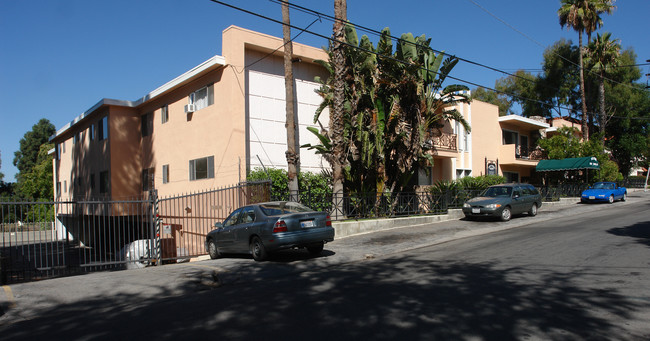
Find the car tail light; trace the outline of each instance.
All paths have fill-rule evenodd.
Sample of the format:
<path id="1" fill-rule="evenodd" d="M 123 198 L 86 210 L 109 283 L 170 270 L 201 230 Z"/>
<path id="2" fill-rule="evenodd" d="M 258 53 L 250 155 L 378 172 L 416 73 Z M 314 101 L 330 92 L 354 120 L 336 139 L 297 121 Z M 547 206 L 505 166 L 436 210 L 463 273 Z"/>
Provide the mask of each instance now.
<path id="1" fill-rule="evenodd" d="M 328 226 L 332 226 L 331 217 L 328 215 L 327 214 L 325 225 Z"/>
<path id="2" fill-rule="evenodd" d="M 273 233 L 283 232 L 287 232 L 288 231 L 287 226 L 285 221 L 280 219 L 274 225 L 273 229 Z"/>

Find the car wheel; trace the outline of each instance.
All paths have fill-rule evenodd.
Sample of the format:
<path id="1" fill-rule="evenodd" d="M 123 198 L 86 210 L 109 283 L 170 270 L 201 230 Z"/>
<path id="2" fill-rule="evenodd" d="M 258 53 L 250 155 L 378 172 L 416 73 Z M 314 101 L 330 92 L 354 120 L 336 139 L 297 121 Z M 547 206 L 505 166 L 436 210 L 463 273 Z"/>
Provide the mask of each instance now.
<path id="1" fill-rule="evenodd" d="M 622 198 L 621 201 L 625 202 L 627 197 L 627 195 L 628 194 L 624 193 Z"/>
<path id="2" fill-rule="evenodd" d="M 608 199 L 608 203 L 610 203 L 610 204 L 614 202 L 614 197 L 615 196 L 611 195 L 610 196 Z"/>
<path id="3" fill-rule="evenodd" d="M 506 207 L 502 210 L 500 218 L 503 221 L 507 221 L 511 219 L 511 211 L 510 207 Z"/>
<path id="4" fill-rule="evenodd" d="M 267 259 L 268 255 L 264 246 L 260 238 L 256 236 L 252 240 L 250 244 L 250 250 L 254 260 L 257 261 L 263 261 Z"/>
<path id="5" fill-rule="evenodd" d="M 531 216 L 536 216 L 537 214 L 538 209 L 537 208 L 537 204 L 535 203 L 534 202 L 528 213 Z"/>
<path id="6" fill-rule="evenodd" d="M 315 256 L 319 255 L 323 250 L 324 246 L 324 243 L 322 242 L 319 243 L 308 246 L 307 245 L 307 249 L 310 254 L 310 255 Z"/>
<path id="7" fill-rule="evenodd" d="M 215 242 L 212 240 L 211 239 L 208 243 L 208 249 L 209 255 L 211 259 L 215 259 L 219 258 L 220 254 L 218 250 L 217 249 Z"/>

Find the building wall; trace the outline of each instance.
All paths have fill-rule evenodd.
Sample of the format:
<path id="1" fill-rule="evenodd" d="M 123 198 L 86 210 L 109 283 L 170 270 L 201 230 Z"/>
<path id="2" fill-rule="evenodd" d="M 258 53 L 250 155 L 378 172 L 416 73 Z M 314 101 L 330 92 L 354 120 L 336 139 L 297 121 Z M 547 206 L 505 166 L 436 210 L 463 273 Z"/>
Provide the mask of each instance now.
<path id="1" fill-rule="evenodd" d="M 285 87 L 283 69 L 283 58 L 277 56 L 265 57 L 266 53 L 252 50 L 247 52 L 246 57 L 247 64 L 259 61 L 247 70 L 247 113 L 249 118 L 248 135 L 249 146 L 248 159 L 251 169 L 261 166 L 288 169 L 285 154 L 287 148 L 287 132 L 285 127 L 286 117 Z M 315 91 L 320 85 L 314 81 L 314 76 L 326 77 L 325 70 L 316 64 L 299 62 L 294 64 L 294 79 L 295 100 L 297 150 L 300 154 L 300 166 L 302 171 L 309 171 L 317 174 L 325 167 L 330 167 L 323 159 L 312 151 L 299 148 L 303 144 L 319 144 L 318 140 L 306 127 L 320 127 L 313 123 L 316 110 L 323 100 Z M 329 116 L 327 111 L 320 116 L 320 121 L 326 127 L 329 122 Z"/>
<path id="2" fill-rule="evenodd" d="M 472 149 L 472 176 L 486 175 L 485 166 L 485 159 L 496 161 L 499 157 L 499 151 L 502 139 L 501 128 L 498 121 L 498 106 L 474 100 L 471 105 L 472 120 L 471 123 L 472 129 L 471 133 Z"/>

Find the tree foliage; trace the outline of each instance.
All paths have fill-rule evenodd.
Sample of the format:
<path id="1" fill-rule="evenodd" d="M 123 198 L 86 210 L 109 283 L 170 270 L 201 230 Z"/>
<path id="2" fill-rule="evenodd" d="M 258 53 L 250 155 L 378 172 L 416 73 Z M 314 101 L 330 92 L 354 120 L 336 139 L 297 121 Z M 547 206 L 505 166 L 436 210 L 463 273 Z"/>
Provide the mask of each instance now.
<path id="1" fill-rule="evenodd" d="M 359 41 L 355 28 L 349 25 L 345 29 L 345 40 L 349 45 L 345 50 L 345 61 L 348 72 L 345 77 L 345 88 L 344 113 L 342 117 L 343 131 L 339 134 L 326 130 L 309 129 L 320 139 L 320 144 L 302 146 L 315 150 L 329 161 L 333 156 L 333 138 L 343 138 L 344 144 L 346 187 L 351 192 L 399 192 L 405 189 L 420 162 L 431 159 L 431 145 L 427 143 L 432 134 L 436 134 L 447 120 L 459 120 L 469 131 L 469 126 L 460 113 L 452 108 L 458 103 L 469 101 L 465 87 L 454 85 L 442 87 L 446 78 L 458 61 L 454 57 L 444 58 L 444 54 L 436 54 L 429 48 L 430 40 L 424 36 L 415 37 L 410 33 L 402 35 L 394 47 L 389 28 L 384 29 L 376 48 L 365 34 Z M 320 63 L 331 72 L 327 81 L 317 80 L 322 83 L 317 92 L 324 99 L 316 113 L 315 123 L 325 108 L 333 109 L 333 80 L 334 60 L 330 50 L 330 61 Z"/>
<path id="2" fill-rule="evenodd" d="M 587 157 L 596 157 L 600 165 L 600 172 L 595 173 L 591 173 L 593 180 L 614 181 L 622 179 L 617 164 L 611 160 L 609 154 L 605 152 L 601 139 L 594 139 L 587 141 L 581 141 L 577 134 L 577 129 L 570 127 L 562 127 L 558 129 L 558 134 L 550 138 L 545 138 L 538 141 L 539 145 L 547 155 L 549 159 L 557 159 Z"/>
<path id="3" fill-rule="evenodd" d="M 54 147 L 53 144 L 45 143 L 40 148 L 36 163 L 29 171 L 23 172 L 16 186 L 16 190 L 17 194 L 25 198 L 47 200 L 53 200 L 53 175 L 52 160 L 48 153 L 48 151 Z"/>
<path id="4" fill-rule="evenodd" d="M 48 120 L 43 118 L 31 128 L 33 129 L 24 134 L 19 143 L 20 145 L 19 150 L 15 152 L 13 163 L 18 169 L 17 180 L 20 181 L 20 177 L 29 172 L 37 164 L 41 145 L 48 142 L 50 137 L 55 134 L 56 130 L 53 124 Z"/>

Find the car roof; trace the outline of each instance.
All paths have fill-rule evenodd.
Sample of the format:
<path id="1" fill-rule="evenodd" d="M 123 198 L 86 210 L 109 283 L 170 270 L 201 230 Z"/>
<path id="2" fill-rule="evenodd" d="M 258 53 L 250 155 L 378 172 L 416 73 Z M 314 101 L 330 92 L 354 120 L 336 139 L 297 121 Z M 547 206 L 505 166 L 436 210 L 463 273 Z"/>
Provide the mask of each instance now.
<path id="1" fill-rule="evenodd" d="M 525 186 L 532 186 L 531 184 L 525 183 L 507 183 L 505 184 L 501 184 L 489 186 L 492 187 L 508 187 Z"/>

